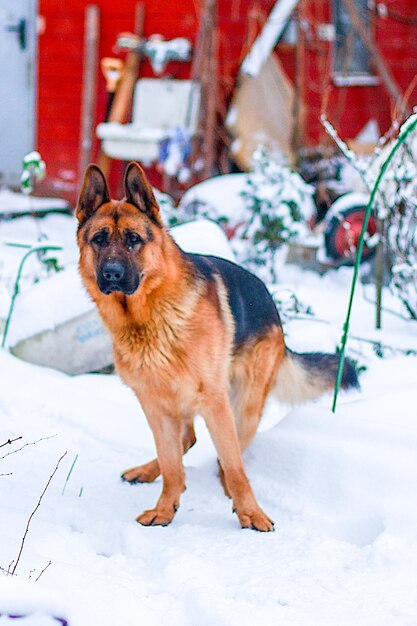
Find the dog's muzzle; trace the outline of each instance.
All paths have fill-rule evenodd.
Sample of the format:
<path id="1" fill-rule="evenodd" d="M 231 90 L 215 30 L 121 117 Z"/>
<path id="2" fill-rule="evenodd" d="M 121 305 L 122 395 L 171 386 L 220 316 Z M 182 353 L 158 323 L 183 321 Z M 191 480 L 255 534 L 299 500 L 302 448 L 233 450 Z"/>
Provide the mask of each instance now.
<path id="1" fill-rule="evenodd" d="M 115 261 L 108 261 L 103 264 L 102 269 L 102 275 L 104 279 L 110 284 L 115 284 L 120 283 L 124 276 L 125 272 L 123 265 L 119 262 Z"/>
<path id="2" fill-rule="evenodd" d="M 128 276 L 124 266 L 120 261 L 110 260 L 103 263 L 97 277 L 98 285 L 102 292 L 107 295 L 115 291 L 119 291 L 127 295 L 132 295 L 137 288 L 139 283 L 139 277 Z"/>

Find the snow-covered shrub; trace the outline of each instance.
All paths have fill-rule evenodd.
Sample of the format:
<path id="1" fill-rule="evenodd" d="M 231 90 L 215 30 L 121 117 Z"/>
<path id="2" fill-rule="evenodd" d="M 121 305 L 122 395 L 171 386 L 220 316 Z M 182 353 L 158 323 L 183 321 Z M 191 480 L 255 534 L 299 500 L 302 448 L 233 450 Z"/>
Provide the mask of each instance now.
<path id="1" fill-rule="evenodd" d="M 313 187 L 305 183 L 301 176 L 287 167 L 274 161 L 264 146 L 260 146 L 254 153 L 252 169 L 248 175 L 246 186 L 242 193 L 245 205 L 244 227 L 238 232 L 246 242 L 244 249 L 240 251 L 241 261 L 254 269 L 260 266 L 266 266 L 271 278 L 275 281 L 275 257 L 278 250 L 282 245 L 292 240 L 301 238 L 307 234 L 306 222 L 313 210 L 313 204 L 312 195 L 314 191 Z"/>
<path id="2" fill-rule="evenodd" d="M 168 194 L 161 191 L 159 189 L 153 188 L 153 192 L 156 200 L 160 208 L 161 215 L 163 220 L 165 224 L 169 225 L 171 217 L 175 211 L 175 206 L 173 198 Z"/>
<path id="3" fill-rule="evenodd" d="M 385 253 L 389 255 L 389 261 L 391 265 L 390 282 L 389 286 L 391 290 L 402 303 L 412 319 L 417 319 L 417 130 L 414 126 L 416 122 L 415 112 L 404 123 L 399 130 L 398 122 L 394 122 L 389 132 L 377 142 L 377 146 L 371 158 L 366 160 L 356 155 L 339 137 L 336 130 L 324 116 L 322 122 L 326 130 L 335 141 L 343 154 L 358 174 L 366 191 L 369 195 L 374 188 L 381 170 L 395 147 L 397 147 L 380 182 L 373 203 L 373 215 L 380 220 L 383 245 Z M 400 145 L 396 146 L 396 140 L 392 138 L 394 130 L 401 138 Z M 391 138 L 387 144 L 387 137 Z"/>
<path id="4" fill-rule="evenodd" d="M 391 213 L 388 222 L 387 237 L 392 263 L 390 288 L 403 303 L 411 318 L 417 319 L 417 184 L 417 168 L 414 173 L 413 185 L 414 189 L 410 190 L 410 184 L 404 184 L 401 196 L 395 208 Z"/>
<path id="5" fill-rule="evenodd" d="M 210 219 L 222 226 L 229 238 L 233 236 L 238 225 L 243 222 L 244 205 L 241 193 L 246 185 L 247 173 L 232 173 L 213 176 L 190 187 L 184 194 L 173 216 L 177 223 L 202 218 Z"/>
<path id="6" fill-rule="evenodd" d="M 261 272 L 267 277 L 275 278 L 274 264 L 277 251 L 282 245 L 294 239 L 304 237 L 309 233 L 306 224 L 314 209 L 313 194 L 315 189 L 303 181 L 302 177 L 288 167 L 275 162 L 264 146 L 260 146 L 254 153 L 252 170 L 247 174 L 213 177 L 209 186 L 207 181 L 196 186 L 195 194 L 188 191 L 178 207 L 172 205 L 161 206 L 166 224 L 170 227 L 178 225 L 197 219 L 209 219 L 221 225 L 231 240 L 231 244 L 239 262 L 256 272 Z M 224 183 L 226 179 L 233 192 L 226 193 Z M 200 186 L 210 187 L 204 190 L 197 190 Z M 219 193 L 215 191 L 217 183 L 219 187 Z"/>
<path id="7" fill-rule="evenodd" d="M 154 193 L 161 211 L 161 215 L 165 225 L 170 228 L 184 224 L 197 219 L 209 219 L 221 225 L 228 221 L 226 216 L 222 216 L 216 208 L 210 203 L 206 201 L 197 199 L 186 203 L 181 202 L 176 207 L 172 197 L 168 194 L 162 192 L 154 188 Z"/>
<path id="8" fill-rule="evenodd" d="M 170 207 L 169 212 L 166 217 L 165 223 L 171 228 L 172 227 L 184 224 L 197 219 L 208 219 L 213 221 L 224 227 L 228 223 L 228 219 L 225 215 L 220 215 L 217 209 L 208 202 L 196 200 L 185 205 L 180 203 L 177 207 L 174 206 Z"/>
<path id="9" fill-rule="evenodd" d="M 398 149 L 387 170 L 375 199 L 375 205 L 376 213 L 381 220 L 386 220 L 385 240 L 385 247 L 389 252 L 391 263 L 391 276 L 390 289 L 401 301 L 412 319 L 417 319 L 417 138 L 415 130 L 407 142 Z"/>
<path id="10" fill-rule="evenodd" d="M 297 319 L 297 317 L 314 319 L 316 316 L 311 306 L 300 300 L 294 291 L 287 286 L 277 285 L 271 285 L 270 290 L 271 294 L 279 312 L 281 321 L 285 323 L 290 320 Z"/>

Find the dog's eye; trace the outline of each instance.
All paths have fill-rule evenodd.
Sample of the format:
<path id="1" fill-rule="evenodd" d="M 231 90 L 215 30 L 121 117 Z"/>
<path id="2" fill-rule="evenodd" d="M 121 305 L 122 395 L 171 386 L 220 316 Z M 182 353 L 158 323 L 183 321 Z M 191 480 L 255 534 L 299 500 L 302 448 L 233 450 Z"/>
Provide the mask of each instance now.
<path id="1" fill-rule="evenodd" d="M 107 234 L 104 232 L 99 232 L 92 238 L 92 242 L 98 245 L 98 246 L 102 246 L 106 244 L 107 242 Z"/>
<path id="2" fill-rule="evenodd" d="M 138 234 L 133 232 L 129 232 L 126 236 L 126 242 L 128 246 L 128 247 L 132 247 L 138 244 L 142 241 L 142 239 Z"/>

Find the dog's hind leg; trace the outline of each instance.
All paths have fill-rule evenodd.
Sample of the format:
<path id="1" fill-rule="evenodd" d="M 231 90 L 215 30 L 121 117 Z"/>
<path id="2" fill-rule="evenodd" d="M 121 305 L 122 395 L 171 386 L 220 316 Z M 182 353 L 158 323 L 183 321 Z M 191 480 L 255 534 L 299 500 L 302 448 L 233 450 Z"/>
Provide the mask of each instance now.
<path id="1" fill-rule="evenodd" d="M 284 350 L 283 342 L 277 340 L 277 333 L 274 329 L 271 333 L 259 340 L 254 344 L 247 346 L 240 350 L 233 360 L 229 397 L 236 424 L 240 447 L 242 452 L 247 448 L 255 435 L 261 418 L 266 400 L 274 384 L 278 367 L 283 358 Z M 219 461 L 219 476 L 226 495 L 230 497 L 226 484 L 223 470 Z"/>
<path id="2" fill-rule="evenodd" d="M 142 465 L 128 469 L 122 474 L 121 479 L 132 484 L 153 482 L 161 473 L 157 458 L 156 458 Z M 183 438 L 183 455 L 196 443 L 196 438 L 193 423 L 192 421 L 186 423 Z"/>
<path id="3" fill-rule="evenodd" d="M 160 474 L 160 470 L 158 462 L 156 458 L 146 463 L 129 469 L 123 472 L 121 476 L 122 480 L 123 480 L 131 484 L 142 483 L 146 483 L 153 482 Z"/>

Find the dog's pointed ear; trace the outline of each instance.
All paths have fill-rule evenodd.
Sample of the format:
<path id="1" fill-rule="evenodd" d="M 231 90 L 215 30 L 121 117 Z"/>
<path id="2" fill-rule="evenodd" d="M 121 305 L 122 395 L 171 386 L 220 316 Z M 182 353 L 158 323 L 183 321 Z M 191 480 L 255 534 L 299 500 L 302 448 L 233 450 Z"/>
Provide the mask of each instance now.
<path id="1" fill-rule="evenodd" d="M 85 172 L 83 184 L 76 208 L 76 216 L 81 226 L 101 205 L 110 201 L 110 196 L 107 184 L 104 175 L 98 166 L 94 164 L 89 164 Z"/>
<path id="2" fill-rule="evenodd" d="M 161 225 L 161 221 L 159 207 L 154 195 L 152 188 L 142 168 L 135 162 L 130 162 L 126 170 L 124 182 L 127 201 L 135 206 L 144 213 L 158 225 Z"/>

